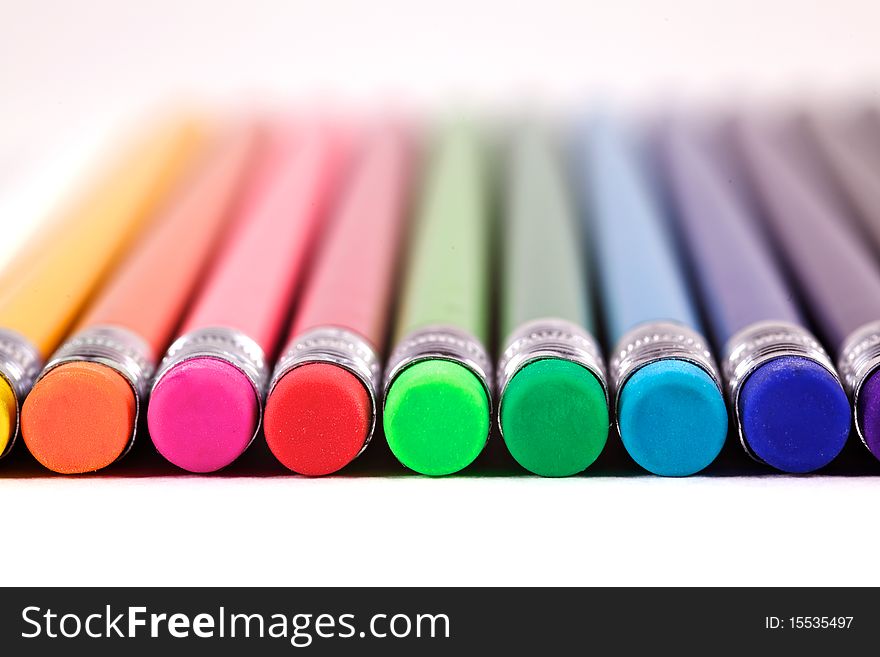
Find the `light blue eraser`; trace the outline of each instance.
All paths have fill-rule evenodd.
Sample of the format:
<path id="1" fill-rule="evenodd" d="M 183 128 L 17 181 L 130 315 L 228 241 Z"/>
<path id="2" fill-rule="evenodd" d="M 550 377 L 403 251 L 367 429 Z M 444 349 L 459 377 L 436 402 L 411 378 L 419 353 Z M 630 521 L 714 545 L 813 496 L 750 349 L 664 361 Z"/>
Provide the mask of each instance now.
<path id="1" fill-rule="evenodd" d="M 639 369 L 627 379 L 618 397 L 618 423 L 623 444 L 633 459 L 642 467 L 655 474 L 667 476 L 684 476 L 696 473 L 708 466 L 720 453 L 728 433 L 728 413 L 721 391 L 711 377 L 701 367 L 685 361 L 670 359 L 651 363 Z"/>

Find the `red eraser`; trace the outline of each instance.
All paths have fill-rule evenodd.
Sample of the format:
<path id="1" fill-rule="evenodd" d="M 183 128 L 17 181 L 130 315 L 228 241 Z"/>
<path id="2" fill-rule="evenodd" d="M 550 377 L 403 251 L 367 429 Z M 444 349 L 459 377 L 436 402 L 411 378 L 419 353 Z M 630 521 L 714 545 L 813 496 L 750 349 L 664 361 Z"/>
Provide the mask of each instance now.
<path id="1" fill-rule="evenodd" d="M 329 363 L 312 363 L 295 368 L 282 377 L 274 387 L 267 400 L 264 423 L 266 439 L 269 447 L 278 460 L 288 468 L 298 473 L 311 476 L 327 475 L 336 472 L 352 461 L 359 453 L 368 439 L 373 425 L 373 411 L 369 393 L 362 381 L 346 369 Z"/>

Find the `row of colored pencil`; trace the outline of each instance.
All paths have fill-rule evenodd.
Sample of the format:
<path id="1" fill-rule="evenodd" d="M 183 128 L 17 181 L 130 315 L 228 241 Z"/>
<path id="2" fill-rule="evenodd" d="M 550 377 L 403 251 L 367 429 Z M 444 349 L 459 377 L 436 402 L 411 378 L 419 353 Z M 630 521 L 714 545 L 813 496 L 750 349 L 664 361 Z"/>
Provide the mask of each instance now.
<path id="1" fill-rule="evenodd" d="M 716 459 L 731 429 L 751 457 L 783 472 L 819 470 L 837 457 L 853 428 L 870 451 L 880 459 L 880 116 L 866 111 L 845 115 L 744 116 L 722 120 L 671 115 L 630 132 L 606 117 L 594 117 L 571 129 L 528 118 L 491 134 L 474 120 L 441 121 L 423 140 L 408 122 L 380 119 L 355 123 L 320 117 L 211 125 L 192 118 L 168 121 L 137 143 L 64 213 L 44 226 L 0 276 L 0 453 L 8 454 L 18 434 L 37 460 L 52 471 L 70 474 L 101 470 L 126 455 L 143 423 L 157 451 L 189 472 L 214 472 L 230 464 L 262 435 L 281 464 L 312 477 L 340 471 L 367 447 L 380 419 L 388 444 L 400 463 L 422 474 L 445 475 L 464 469 L 482 452 L 495 421 L 512 456 L 527 470 L 545 476 L 573 475 L 589 467 L 604 449 L 612 422 L 631 458 L 652 473 L 676 476 L 697 473 Z"/>

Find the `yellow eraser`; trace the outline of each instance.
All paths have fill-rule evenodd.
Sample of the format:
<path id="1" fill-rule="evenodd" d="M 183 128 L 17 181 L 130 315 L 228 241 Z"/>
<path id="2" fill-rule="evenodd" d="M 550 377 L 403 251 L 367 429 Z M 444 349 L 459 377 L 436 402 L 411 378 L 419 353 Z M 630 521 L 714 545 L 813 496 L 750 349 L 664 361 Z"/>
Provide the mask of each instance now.
<path id="1" fill-rule="evenodd" d="M 15 395 L 9 383 L 0 376 L 0 454 L 4 453 L 16 429 L 17 415 L 17 407 Z"/>

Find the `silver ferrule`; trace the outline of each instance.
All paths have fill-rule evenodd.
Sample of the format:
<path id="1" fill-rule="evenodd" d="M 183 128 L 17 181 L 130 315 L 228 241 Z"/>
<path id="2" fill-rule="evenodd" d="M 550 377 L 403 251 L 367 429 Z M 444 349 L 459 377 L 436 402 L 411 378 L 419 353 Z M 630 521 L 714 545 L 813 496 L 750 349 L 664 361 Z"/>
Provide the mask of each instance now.
<path id="1" fill-rule="evenodd" d="M 133 332 L 123 327 L 107 325 L 99 325 L 84 329 L 62 345 L 53 355 L 40 374 L 40 379 L 54 368 L 69 362 L 90 362 L 102 364 L 113 369 L 121 374 L 131 386 L 137 399 L 143 398 L 148 392 L 152 376 L 155 371 L 155 364 L 150 348 L 142 338 Z"/>
<path id="2" fill-rule="evenodd" d="M 839 353 L 837 366 L 845 389 L 851 398 L 854 411 L 853 417 L 857 432 L 862 442 L 867 446 L 867 441 L 863 431 L 860 413 L 860 396 L 861 390 L 867 380 L 880 366 L 880 321 L 875 321 L 857 329 L 844 340 Z"/>
<path id="3" fill-rule="evenodd" d="M 806 329 L 798 325 L 779 321 L 767 321 L 753 324 L 741 330 L 730 338 L 725 346 L 722 367 L 728 395 L 734 414 L 740 441 L 746 452 L 756 460 L 762 461 L 750 447 L 743 430 L 741 402 L 741 391 L 746 380 L 760 367 L 766 363 L 781 357 L 794 356 L 808 359 L 820 365 L 839 381 L 838 375 L 830 357 L 815 337 Z"/>
<path id="4" fill-rule="evenodd" d="M 563 359 L 580 365 L 593 374 L 602 386 L 607 400 L 608 396 L 606 369 L 598 343 L 585 329 L 569 321 L 553 318 L 533 320 L 521 326 L 508 337 L 497 367 L 499 398 L 503 398 L 504 391 L 514 375 L 527 365 L 536 361 L 547 359 Z"/>
<path id="5" fill-rule="evenodd" d="M 329 363 L 345 369 L 359 379 L 368 392 L 370 400 L 371 415 L 369 434 L 359 454 L 367 447 L 374 432 L 376 423 L 378 398 L 380 393 L 381 377 L 381 363 L 375 349 L 366 339 L 351 330 L 329 326 L 312 329 L 297 337 L 290 348 L 281 356 L 275 368 L 269 387 L 269 393 L 285 375 L 294 369 L 307 364 L 320 363 Z"/>
<path id="6" fill-rule="evenodd" d="M 418 362 L 437 359 L 455 362 L 465 367 L 475 375 L 483 386 L 491 411 L 492 401 L 491 381 L 492 377 L 492 363 L 484 346 L 474 337 L 465 331 L 447 326 L 429 326 L 410 333 L 398 344 L 390 355 L 386 370 L 384 389 L 386 394 L 397 376 L 407 368 Z"/>
<path id="7" fill-rule="evenodd" d="M 627 332 L 620 340 L 609 364 L 609 376 L 615 399 L 615 409 L 619 406 L 620 393 L 626 382 L 636 371 L 649 364 L 663 360 L 679 360 L 692 363 L 705 371 L 722 391 L 721 379 L 715 362 L 705 340 L 699 333 L 684 325 L 666 321 L 659 321 L 642 324 Z"/>
<path id="8" fill-rule="evenodd" d="M 88 362 L 101 364 L 114 370 L 122 375 L 133 391 L 135 402 L 135 416 L 131 435 L 128 443 L 120 458 L 127 453 L 135 439 L 142 404 L 149 391 L 149 387 L 155 368 L 155 363 L 149 346 L 140 336 L 123 327 L 111 325 L 98 325 L 84 329 L 76 334 L 56 351 L 43 369 L 38 378 L 42 378 L 56 368 L 67 363 L 78 362 Z"/>
<path id="9" fill-rule="evenodd" d="M 181 363 L 196 358 L 214 358 L 228 363 L 240 370 L 249 379 L 259 399 L 263 400 L 269 375 L 265 357 L 262 349 L 254 340 L 238 330 L 226 327 L 210 327 L 194 330 L 178 338 L 169 348 L 161 362 L 153 382 L 153 390 L 165 374 L 171 369 Z"/>
<path id="10" fill-rule="evenodd" d="M 16 409 L 15 425 L 4 450 L 0 451 L 0 457 L 5 456 L 12 448 L 19 432 L 21 409 L 21 404 L 31 389 L 42 367 L 42 358 L 37 348 L 24 337 L 14 331 L 0 328 L 0 375 L 10 386 L 14 394 Z"/>

